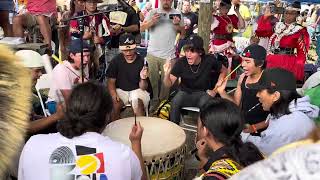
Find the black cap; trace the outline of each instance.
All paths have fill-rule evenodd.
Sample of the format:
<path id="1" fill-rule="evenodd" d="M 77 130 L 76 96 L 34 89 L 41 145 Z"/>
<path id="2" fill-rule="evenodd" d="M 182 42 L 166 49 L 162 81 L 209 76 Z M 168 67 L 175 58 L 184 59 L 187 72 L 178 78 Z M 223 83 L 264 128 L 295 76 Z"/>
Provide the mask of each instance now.
<path id="1" fill-rule="evenodd" d="M 241 54 L 242 58 L 243 57 L 251 58 L 255 60 L 255 62 L 259 62 L 259 63 L 263 64 L 264 61 L 265 63 L 267 52 L 266 54 L 266 49 L 263 47 L 259 45 L 253 44 L 254 45 L 250 45 L 244 49 L 244 50 Z"/>
<path id="2" fill-rule="evenodd" d="M 127 33 L 126 34 L 122 34 L 119 38 L 119 49 L 122 50 L 126 50 L 135 49 L 136 47 L 135 37 L 131 34 Z"/>
<path id="3" fill-rule="evenodd" d="M 81 40 L 79 39 L 75 39 L 71 40 L 69 47 L 69 52 L 72 53 L 80 53 L 82 49 L 81 48 Z M 85 41 L 82 42 L 83 46 L 83 51 L 90 51 L 90 47 L 88 43 Z"/>
<path id="4" fill-rule="evenodd" d="M 301 10 L 301 3 L 299 1 L 295 1 L 293 2 L 286 7 L 286 10 L 292 10 L 300 12 Z"/>
<path id="5" fill-rule="evenodd" d="M 272 68 L 264 71 L 261 77 L 257 83 L 251 84 L 247 84 L 248 88 L 252 89 L 263 90 L 261 89 L 281 90 L 296 90 L 296 80 L 294 74 L 284 69 L 280 68 Z"/>
<path id="6" fill-rule="evenodd" d="M 195 49 L 203 49 L 204 44 L 203 39 L 199 36 L 194 34 L 190 36 L 187 40 L 185 46 L 187 46 L 191 47 Z"/>

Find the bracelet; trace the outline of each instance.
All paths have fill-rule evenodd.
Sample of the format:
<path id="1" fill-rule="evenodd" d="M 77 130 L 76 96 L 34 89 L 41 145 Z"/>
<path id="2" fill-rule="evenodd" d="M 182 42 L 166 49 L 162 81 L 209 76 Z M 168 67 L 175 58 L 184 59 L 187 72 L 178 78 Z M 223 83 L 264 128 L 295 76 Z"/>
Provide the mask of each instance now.
<path id="1" fill-rule="evenodd" d="M 258 133 L 257 130 L 256 126 L 255 125 L 251 125 L 251 126 L 254 131 L 254 133 Z"/>

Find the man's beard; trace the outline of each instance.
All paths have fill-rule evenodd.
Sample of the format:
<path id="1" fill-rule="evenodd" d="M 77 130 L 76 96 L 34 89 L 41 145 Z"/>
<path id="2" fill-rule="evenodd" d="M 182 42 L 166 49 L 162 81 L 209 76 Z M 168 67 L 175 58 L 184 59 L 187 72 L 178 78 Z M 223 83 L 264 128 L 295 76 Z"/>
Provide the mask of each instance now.
<path id="1" fill-rule="evenodd" d="M 167 10 L 171 9 L 171 6 L 168 4 L 164 4 L 163 7 L 163 9 Z"/>

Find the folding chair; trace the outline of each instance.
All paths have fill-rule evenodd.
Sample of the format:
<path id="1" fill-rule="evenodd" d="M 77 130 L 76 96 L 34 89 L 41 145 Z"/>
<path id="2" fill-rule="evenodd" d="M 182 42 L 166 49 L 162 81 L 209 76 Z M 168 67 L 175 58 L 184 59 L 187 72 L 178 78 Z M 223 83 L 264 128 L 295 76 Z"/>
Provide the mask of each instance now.
<path id="1" fill-rule="evenodd" d="M 182 129 L 187 130 L 185 131 L 197 132 L 197 127 L 196 122 L 195 124 L 193 120 L 192 122 L 194 123 L 191 124 L 186 122 L 182 114 L 181 113 L 181 118 L 180 125 Z M 180 109 L 191 112 L 198 113 L 200 112 L 200 108 L 196 107 L 183 107 Z M 232 93 L 237 89 L 235 88 L 227 92 L 228 94 Z"/>
<path id="2" fill-rule="evenodd" d="M 51 114 L 49 112 L 47 109 L 46 110 L 40 93 L 41 88 L 42 89 L 49 89 L 51 84 L 51 76 L 48 74 L 43 74 L 37 81 L 37 82 L 35 86 L 37 93 L 38 97 L 39 97 L 42 109 L 45 117 L 46 117 Z"/>
<path id="3" fill-rule="evenodd" d="M 180 127 L 186 131 L 197 132 L 197 126 L 193 124 L 186 123 L 185 119 L 184 119 L 182 114 L 181 115 Z M 201 110 L 197 107 L 182 107 L 182 110 L 184 110 L 192 112 L 199 113 L 200 111 Z"/>

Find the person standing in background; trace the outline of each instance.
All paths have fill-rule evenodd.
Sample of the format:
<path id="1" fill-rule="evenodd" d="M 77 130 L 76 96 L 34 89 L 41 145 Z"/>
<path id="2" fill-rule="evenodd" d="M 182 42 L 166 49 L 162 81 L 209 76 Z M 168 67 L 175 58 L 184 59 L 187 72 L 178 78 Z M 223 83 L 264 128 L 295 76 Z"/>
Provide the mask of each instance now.
<path id="1" fill-rule="evenodd" d="M 297 80 L 302 81 L 304 80 L 304 67 L 306 60 L 306 56 L 309 50 L 310 42 L 309 35 L 306 28 L 296 23 L 296 19 L 300 13 L 301 6 L 300 2 L 295 1 L 287 7 L 286 7 L 284 15 L 284 22 L 278 22 L 275 26 L 275 32 L 270 38 L 267 51 L 267 68 L 271 68 L 280 67 L 292 72 L 295 76 Z"/>
<path id="2" fill-rule="evenodd" d="M 26 4 L 26 12 L 22 12 L 13 18 L 13 35 L 16 37 L 24 37 L 24 27 L 32 27 L 36 25 L 37 24 L 39 25 L 40 31 L 44 39 L 44 43 L 48 44 L 48 49 L 51 50 L 52 30 L 51 31 L 50 19 L 54 16 L 56 15 L 56 1 L 54 0 L 28 0 Z"/>
<path id="3" fill-rule="evenodd" d="M 182 5 L 182 15 L 184 22 L 184 26 L 186 34 L 184 39 L 180 39 L 177 46 L 177 56 L 179 57 L 181 49 L 182 49 L 186 42 L 189 37 L 193 34 L 193 30 L 197 28 L 198 20 L 198 15 L 195 13 L 191 11 L 191 5 L 189 0 L 183 0 Z"/>
<path id="4" fill-rule="evenodd" d="M 151 112 L 154 111 L 160 102 L 162 100 L 167 98 L 169 94 L 169 89 L 164 87 L 163 83 L 159 84 L 160 77 L 159 72 L 161 70 L 161 78 L 164 78 L 164 73 L 163 66 L 167 60 L 175 59 L 175 42 L 177 34 L 180 33 L 180 38 L 184 38 L 185 32 L 182 16 L 180 11 L 172 8 L 173 0 L 161 0 L 161 7 L 156 9 L 151 10 L 149 14 L 141 25 L 140 31 L 145 31 L 143 30 L 149 29 L 150 36 L 150 40 L 148 45 L 147 56 L 148 66 L 149 64 L 150 79 L 153 91 L 153 98 L 151 101 Z"/>
<path id="5" fill-rule="evenodd" d="M 269 39 L 272 35 L 274 32 L 273 30 L 275 25 L 278 20 L 273 14 L 272 8 L 273 10 L 275 6 L 271 4 L 268 5 L 267 4 L 264 10 L 264 14 L 258 17 L 257 24 L 257 28 L 255 31 L 254 37 L 259 39 L 259 45 L 263 46 L 266 50 L 268 45 Z"/>

